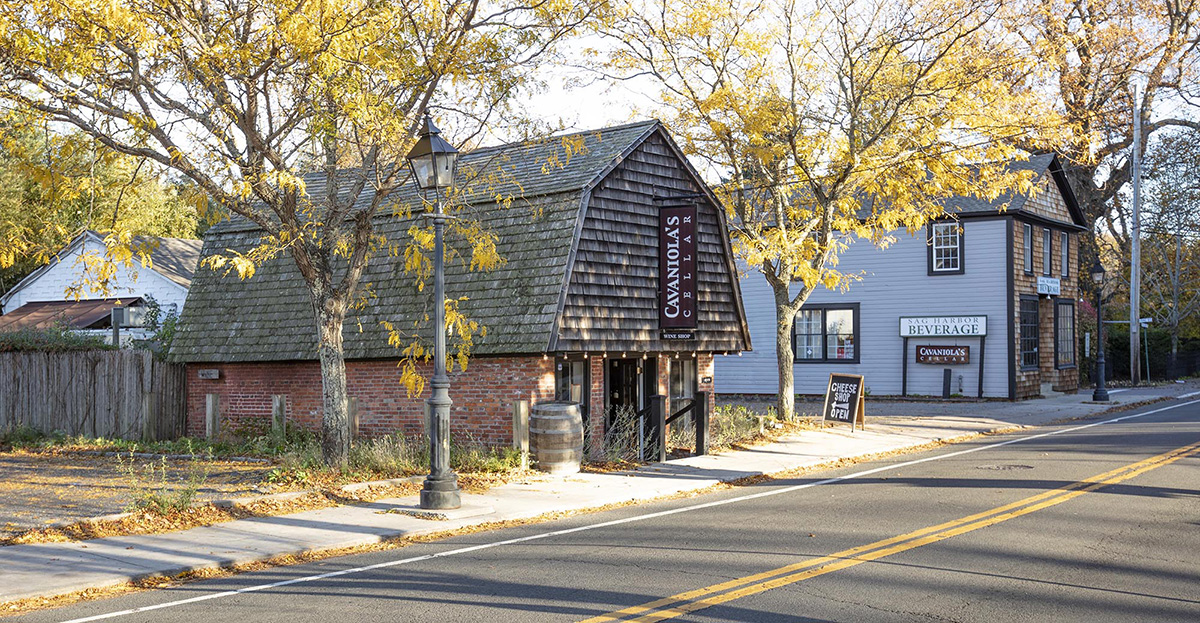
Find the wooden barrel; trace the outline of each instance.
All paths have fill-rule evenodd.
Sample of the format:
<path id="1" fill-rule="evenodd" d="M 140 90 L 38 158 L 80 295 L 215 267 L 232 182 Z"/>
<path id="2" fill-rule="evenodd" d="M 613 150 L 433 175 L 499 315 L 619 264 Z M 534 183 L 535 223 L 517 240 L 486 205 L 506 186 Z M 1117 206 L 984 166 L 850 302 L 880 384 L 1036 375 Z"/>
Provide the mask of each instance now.
<path id="1" fill-rule="evenodd" d="M 579 472 L 583 454 L 583 426 L 579 404 L 572 402 L 555 401 L 538 403 L 532 406 L 529 423 L 530 447 L 537 469 L 553 474 L 570 474 Z"/>

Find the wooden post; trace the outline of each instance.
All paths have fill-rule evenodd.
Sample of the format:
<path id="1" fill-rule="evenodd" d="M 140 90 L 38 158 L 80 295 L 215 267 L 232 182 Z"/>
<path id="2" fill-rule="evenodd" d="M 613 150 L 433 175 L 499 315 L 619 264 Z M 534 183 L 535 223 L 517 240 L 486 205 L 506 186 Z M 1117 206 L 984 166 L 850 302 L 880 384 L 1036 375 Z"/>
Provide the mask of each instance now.
<path id="1" fill-rule="evenodd" d="M 110 319 L 112 346 L 115 348 L 120 348 L 120 328 L 124 318 L 124 308 L 119 307 L 115 307 L 110 310 Z"/>
<path id="2" fill-rule="evenodd" d="M 703 455 L 707 454 L 709 422 L 708 392 L 698 391 L 695 395 L 693 402 L 693 411 L 695 426 L 695 455 Z"/>
<path id="3" fill-rule="evenodd" d="M 154 393 L 149 391 L 144 391 L 141 398 L 142 428 L 141 437 L 143 442 L 149 442 L 156 441 L 156 434 L 157 430 L 154 409 Z"/>
<path id="4" fill-rule="evenodd" d="M 359 418 L 358 399 L 357 397 L 348 397 L 348 416 L 350 427 L 350 436 L 352 440 L 357 439 L 359 435 L 360 422 Z"/>
<path id="5" fill-rule="evenodd" d="M 513 405 L 513 435 L 512 446 L 521 452 L 521 469 L 529 469 L 529 400 L 517 400 Z"/>
<path id="6" fill-rule="evenodd" d="M 667 456 L 667 426 L 666 422 L 667 414 L 666 397 L 662 395 L 655 395 L 650 398 L 651 402 L 651 420 L 653 428 L 655 432 L 655 461 L 660 462 L 665 460 Z"/>
<path id="7" fill-rule="evenodd" d="M 159 428 L 155 411 L 154 362 L 153 354 L 147 351 L 142 353 L 142 377 L 141 381 L 142 397 L 141 405 L 142 421 L 142 427 L 141 436 L 144 443 L 158 440 Z"/>
<path id="8" fill-rule="evenodd" d="M 213 441 L 219 433 L 219 394 L 210 393 L 206 395 L 206 438 Z"/>
<path id="9" fill-rule="evenodd" d="M 272 408 L 271 431 L 276 440 L 282 443 L 286 440 L 286 395 L 272 395 Z"/>

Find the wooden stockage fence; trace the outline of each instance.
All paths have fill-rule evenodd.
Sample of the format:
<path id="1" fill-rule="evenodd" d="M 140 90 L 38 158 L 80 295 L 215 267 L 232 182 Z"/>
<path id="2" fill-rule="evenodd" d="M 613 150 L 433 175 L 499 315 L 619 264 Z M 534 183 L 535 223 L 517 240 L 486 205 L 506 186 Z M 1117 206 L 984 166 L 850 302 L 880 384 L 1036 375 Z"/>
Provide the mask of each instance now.
<path id="1" fill-rule="evenodd" d="M 18 426 L 26 425 L 46 433 L 61 431 L 67 434 L 110 438 L 155 440 L 174 439 L 183 435 L 186 405 L 186 373 L 183 365 L 157 361 L 149 351 L 89 351 L 58 353 L 30 352 L 0 353 L 0 430 L 10 430 Z"/>

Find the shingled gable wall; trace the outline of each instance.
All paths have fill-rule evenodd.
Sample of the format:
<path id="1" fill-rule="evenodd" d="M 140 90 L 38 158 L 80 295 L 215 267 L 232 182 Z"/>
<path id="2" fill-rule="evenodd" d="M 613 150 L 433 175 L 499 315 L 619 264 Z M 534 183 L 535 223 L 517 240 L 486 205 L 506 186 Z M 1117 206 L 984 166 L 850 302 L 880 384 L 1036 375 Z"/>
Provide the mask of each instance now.
<path id="1" fill-rule="evenodd" d="M 658 205 L 654 198 L 702 194 L 702 189 L 662 132 L 654 132 L 629 153 L 591 191 L 572 267 L 555 346 L 557 352 L 662 352 L 691 351 L 714 352 L 737 351 L 748 346 L 748 332 L 745 328 L 730 250 L 724 237 L 718 207 L 705 198 L 696 199 L 697 215 L 697 324 L 695 340 L 665 342 L 658 338 Z"/>

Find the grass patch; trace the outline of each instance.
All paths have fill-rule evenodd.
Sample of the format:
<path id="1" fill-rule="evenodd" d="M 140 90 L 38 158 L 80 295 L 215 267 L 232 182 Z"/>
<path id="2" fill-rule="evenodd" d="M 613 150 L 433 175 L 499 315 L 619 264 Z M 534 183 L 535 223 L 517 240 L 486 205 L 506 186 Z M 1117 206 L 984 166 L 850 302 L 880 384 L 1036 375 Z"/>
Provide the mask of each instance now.
<path id="1" fill-rule="evenodd" d="M 226 439 L 211 440 L 200 438 L 183 437 L 175 440 L 146 442 L 133 440 L 88 437 L 81 435 L 67 435 L 59 430 L 48 434 L 26 425 L 22 425 L 0 433 L 0 451 L 19 450 L 29 451 L 88 452 L 143 453 L 169 455 L 186 455 L 196 458 L 227 459 L 236 457 L 277 458 L 306 443 L 315 443 L 316 435 L 310 431 L 289 425 L 283 435 L 259 434 L 243 437 L 234 435 Z"/>
<path id="2" fill-rule="evenodd" d="M 800 429 L 811 428 L 811 423 L 805 418 L 796 418 L 791 421 L 784 421 L 777 417 L 774 408 L 768 407 L 764 413 L 739 405 L 719 405 L 710 413 L 709 424 L 709 452 L 716 452 L 773 440 L 780 434 L 793 432 Z M 691 421 L 681 425 L 671 425 L 669 432 L 668 446 L 674 454 L 682 450 L 688 452 L 695 448 L 695 429 Z"/>
<path id="3" fill-rule="evenodd" d="M 146 511 L 166 515 L 182 512 L 191 508 L 199 489 L 206 481 L 209 473 L 209 463 L 197 461 L 192 463 L 185 476 L 179 482 L 173 482 L 169 476 L 169 467 L 165 456 L 156 461 L 148 461 L 139 466 L 135 457 L 131 452 L 127 458 L 121 455 L 116 456 L 120 470 L 131 483 L 131 501 L 127 508 L 129 512 Z"/>
<path id="4" fill-rule="evenodd" d="M 340 470 L 326 466 L 323 461 L 320 445 L 315 436 L 289 445 L 287 449 L 277 455 L 277 466 L 267 474 L 267 481 L 276 484 L 307 486 L 330 484 L 341 482 L 384 479 L 424 474 L 429 472 L 429 441 L 424 435 L 408 436 L 396 433 L 380 437 L 359 440 L 352 445 L 346 467 Z M 460 473 L 473 474 L 504 474 L 520 470 L 522 463 L 521 451 L 507 446 L 492 446 L 470 436 L 451 439 L 450 452 L 451 468 Z"/>

